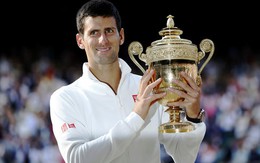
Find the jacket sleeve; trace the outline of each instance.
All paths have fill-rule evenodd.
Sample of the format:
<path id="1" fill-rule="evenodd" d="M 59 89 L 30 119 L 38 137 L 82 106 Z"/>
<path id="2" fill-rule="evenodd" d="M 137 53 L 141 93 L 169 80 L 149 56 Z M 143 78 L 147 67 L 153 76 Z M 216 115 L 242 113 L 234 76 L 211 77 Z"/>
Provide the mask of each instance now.
<path id="1" fill-rule="evenodd" d="M 116 125 L 111 128 L 108 133 L 106 133 L 98 138 L 94 139 L 90 133 L 88 124 L 84 123 L 84 122 L 80 117 L 82 113 L 78 112 L 75 108 L 77 105 L 70 97 L 69 95 L 60 93 L 61 92 L 56 92 L 51 96 L 50 103 L 50 113 L 53 131 L 62 156 L 66 163 L 94 163 L 103 163 L 108 162 L 114 159 L 123 153 L 136 136 L 144 123 L 143 119 L 139 116 L 133 112 L 127 117 L 123 120 L 119 121 Z M 72 124 L 68 123 L 70 122 L 75 122 Z"/>
<path id="2" fill-rule="evenodd" d="M 204 122 L 203 122 L 195 124 L 194 122 L 195 128 L 195 130 L 189 132 L 177 133 L 166 133 L 160 134 L 160 140 L 161 142 L 164 146 L 167 153 L 173 158 L 176 163 L 194 163 L 196 160 L 199 151 L 200 145 L 201 144 L 205 134 L 206 130 L 206 126 Z"/>

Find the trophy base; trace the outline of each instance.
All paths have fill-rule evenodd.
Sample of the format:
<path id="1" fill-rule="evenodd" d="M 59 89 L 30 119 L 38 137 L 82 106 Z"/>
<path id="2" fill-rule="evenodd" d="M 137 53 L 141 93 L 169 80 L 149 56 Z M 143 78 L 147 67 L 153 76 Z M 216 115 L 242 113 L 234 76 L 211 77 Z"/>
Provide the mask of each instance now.
<path id="1" fill-rule="evenodd" d="M 188 122 L 167 122 L 169 123 L 165 123 L 159 126 L 159 132 L 162 133 L 174 133 L 189 132 L 195 130 L 195 126 L 192 123 Z"/>

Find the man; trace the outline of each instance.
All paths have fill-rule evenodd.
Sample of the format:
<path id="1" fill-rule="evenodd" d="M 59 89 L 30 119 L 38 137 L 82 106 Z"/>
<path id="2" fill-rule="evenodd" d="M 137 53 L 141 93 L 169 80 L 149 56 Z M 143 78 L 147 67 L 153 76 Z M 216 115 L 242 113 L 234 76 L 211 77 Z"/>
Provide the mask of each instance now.
<path id="1" fill-rule="evenodd" d="M 117 9 L 111 2 L 104 0 L 91 0 L 82 6 L 77 13 L 77 29 L 76 40 L 79 48 L 85 50 L 88 61 L 83 64 L 83 74 L 78 80 L 67 86 L 62 87 L 53 93 L 50 100 L 51 118 L 55 137 L 64 160 L 68 163 L 160 163 L 160 143 L 164 145 L 167 152 L 171 155 L 175 162 L 195 162 L 200 144 L 204 136 L 206 128 L 203 122 L 193 124 L 196 126 L 196 130 L 186 133 L 164 134 L 158 132 L 159 120 L 158 105 L 157 101 L 165 96 L 165 93 L 153 94 L 152 89 L 161 83 L 161 78 L 151 83 L 151 78 L 155 71 L 149 69 L 141 76 L 133 74 L 126 62 L 119 58 L 119 48 L 124 42 L 124 30 L 121 26 L 121 19 Z M 186 74 L 182 72 L 182 76 L 187 80 L 187 84 L 176 80 L 176 83 L 188 92 L 186 93 L 175 90 L 171 90 L 187 100 L 174 103 L 170 105 L 185 106 L 187 115 L 192 118 L 196 118 L 200 110 L 200 89 L 192 79 Z"/>

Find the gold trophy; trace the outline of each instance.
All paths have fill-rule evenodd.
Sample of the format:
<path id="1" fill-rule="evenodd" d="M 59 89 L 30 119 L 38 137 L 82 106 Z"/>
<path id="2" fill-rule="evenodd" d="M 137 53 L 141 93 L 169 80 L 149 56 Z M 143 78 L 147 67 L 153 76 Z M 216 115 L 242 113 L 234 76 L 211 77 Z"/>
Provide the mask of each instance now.
<path id="1" fill-rule="evenodd" d="M 178 28 L 174 26 L 173 16 L 169 14 L 167 22 L 167 27 L 163 28 L 159 33 L 162 38 L 151 43 L 151 46 L 147 47 L 146 54 L 142 53 L 143 49 L 142 45 L 137 40 L 131 43 L 128 48 L 128 52 L 131 59 L 140 70 L 144 73 L 145 69 L 138 63 L 134 56 L 134 55 L 138 55 L 139 59 L 144 62 L 151 69 L 155 69 L 155 74 L 152 80 L 154 81 L 159 78 L 162 78 L 162 81 L 158 87 L 153 90 L 155 93 L 162 92 L 166 92 L 166 96 L 159 101 L 160 105 L 164 106 L 164 112 L 169 114 L 169 120 L 166 122 L 162 122 L 159 127 L 159 132 L 164 133 L 169 133 L 188 132 L 194 130 L 195 128 L 193 124 L 187 121 L 185 121 L 182 115 L 185 114 L 184 108 L 176 107 L 167 107 L 167 103 L 174 101 L 183 100 L 176 94 L 175 94 L 167 89 L 172 88 L 178 89 L 184 91 L 179 87 L 173 83 L 173 79 L 181 80 L 185 82 L 180 76 L 179 72 L 183 71 L 185 72 L 196 81 L 197 84 L 200 85 L 201 79 L 201 72 L 212 57 L 214 52 L 214 44 L 211 40 L 207 39 L 203 39 L 200 43 L 200 50 L 199 52 L 197 46 L 193 44 L 190 40 L 180 38 L 180 35 L 184 32 Z M 208 56 L 199 69 L 200 62 L 205 56 L 206 53 Z"/>

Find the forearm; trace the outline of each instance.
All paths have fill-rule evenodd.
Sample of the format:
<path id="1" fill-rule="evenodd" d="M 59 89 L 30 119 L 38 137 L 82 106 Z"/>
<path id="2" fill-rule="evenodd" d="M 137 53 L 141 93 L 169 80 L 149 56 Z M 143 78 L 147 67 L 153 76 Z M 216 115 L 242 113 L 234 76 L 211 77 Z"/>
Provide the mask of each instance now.
<path id="1" fill-rule="evenodd" d="M 124 120 L 118 122 L 114 127 L 109 130 L 109 132 L 100 137 L 95 139 L 91 138 L 91 134 L 88 134 L 86 127 L 79 124 L 75 124 L 77 128 L 68 132 L 64 133 L 60 133 L 56 132 L 56 136 L 59 147 L 62 154 L 67 163 L 88 162 L 98 162 L 103 163 L 108 162 L 114 159 L 120 155 L 125 152 L 125 150 L 133 140 L 136 136 L 144 122 L 139 116 L 134 113 L 132 113 Z M 59 125 L 55 125 L 55 120 L 54 122 L 54 131 L 60 129 Z"/>

